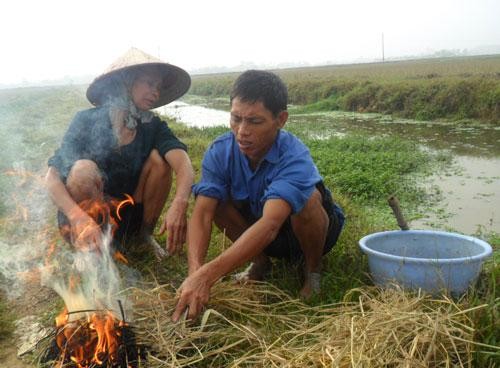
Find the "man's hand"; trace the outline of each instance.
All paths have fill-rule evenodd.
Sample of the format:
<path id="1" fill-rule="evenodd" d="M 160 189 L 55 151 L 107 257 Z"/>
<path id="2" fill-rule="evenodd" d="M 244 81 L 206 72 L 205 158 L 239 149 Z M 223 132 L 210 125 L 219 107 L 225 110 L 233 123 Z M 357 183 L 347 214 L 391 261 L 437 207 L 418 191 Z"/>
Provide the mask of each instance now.
<path id="1" fill-rule="evenodd" d="M 100 226 L 87 214 L 81 210 L 78 214 L 71 216 L 70 222 L 71 228 L 71 237 L 73 245 L 80 250 L 87 250 L 91 251 L 96 250 L 100 250 L 102 243 L 102 232 Z"/>
<path id="2" fill-rule="evenodd" d="M 160 228 L 160 234 L 162 234 L 166 231 L 167 233 L 166 246 L 168 254 L 172 255 L 180 252 L 186 239 L 187 224 L 186 215 L 186 210 L 187 204 L 182 204 L 174 200 L 167 212 L 163 222 Z"/>
<path id="3" fill-rule="evenodd" d="M 200 269 L 199 271 L 186 278 L 180 287 L 178 291 L 180 295 L 176 308 L 172 316 L 172 321 L 176 323 L 188 308 L 187 319 L 195 319 L 204 309 L 209 300 L 210 290 L 210 285 L 208 279 Z"/>

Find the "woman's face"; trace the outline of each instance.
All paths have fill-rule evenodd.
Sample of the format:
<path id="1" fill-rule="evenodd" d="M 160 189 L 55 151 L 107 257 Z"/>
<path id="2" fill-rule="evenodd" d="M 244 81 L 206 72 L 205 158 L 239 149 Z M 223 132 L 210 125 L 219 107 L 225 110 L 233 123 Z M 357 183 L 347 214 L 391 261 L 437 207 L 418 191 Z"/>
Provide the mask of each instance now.
<path id="1" fill-rule="evenodd" d="M 131 90 L 131 97 L 134 103 L 138 109 L 145 111 L 150 110 L 156 103 L 160 97 L 160 92 L 162 81 L 160 73 L 152 71 L 150 71 L 138 75 L 133 84 Z"/>

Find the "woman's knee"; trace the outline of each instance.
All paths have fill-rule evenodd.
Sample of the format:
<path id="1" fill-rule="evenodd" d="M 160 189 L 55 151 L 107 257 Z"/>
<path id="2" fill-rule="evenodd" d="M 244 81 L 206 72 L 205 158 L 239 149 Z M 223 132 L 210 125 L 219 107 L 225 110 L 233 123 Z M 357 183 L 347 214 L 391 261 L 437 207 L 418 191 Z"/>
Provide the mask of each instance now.
<path id="1" fill-rule="evenodd" d="M 172 174 L 172 168 L 156 149 L 153 149 L 150 154 L 148 158 L 146 163 L 153 172 L 157 175 L 165 177 L 170 178 Z"/>
<path id="2" fill-rule="evenodd" d="M 96 163 L 91 160 L 79 160 L 74 163 L 66 180 L 66 186 L 68 191 L 74 200 L 78 202 L 85 199 L 94 198 L 98 198 L 102 196 L 103 184 L 101 173 Z"/>

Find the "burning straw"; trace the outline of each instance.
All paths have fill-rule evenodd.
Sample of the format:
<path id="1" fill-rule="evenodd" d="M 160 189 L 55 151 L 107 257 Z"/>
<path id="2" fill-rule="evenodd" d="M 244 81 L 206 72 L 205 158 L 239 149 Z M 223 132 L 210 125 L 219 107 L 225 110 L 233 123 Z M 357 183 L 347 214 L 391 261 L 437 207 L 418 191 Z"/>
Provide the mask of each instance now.
<path id="1" fill-rule="evenodd" d="M 173 325 L 170 318 L 176 303 L 175 292 L 168 286 L 159 286 L 150 290 L 132 289 L 135 302 L 135 320 L 134 324 L 137 341 L 151 348 L 147 367 L 164 367 L 203 366 L 224 367 L 248 366 L 271 367 L 281 366 L 296 367 L 314 366 L 365 367 L 398 366 L 405 367 L 426 367 L 471 366 L 472 353 L 479 344 L 473 342 L 474 327 L 468 316 L 472 309 L 467 310 L 449 299 L 433 299 L 429 296 L 419 295 L 410 295 L 395 289 L 382 290 L 374 288 L 355 289 L 348 294 L 349 301 L 337 304 L 312 307 L 288 296 L 283 292 L 268 284 L 238 285 L 227 283 L 219 283 L 214 287 L 210 307 L 196 323 L 183 321 Z M 487 347 L 495 350 L 499 347 Z"/>

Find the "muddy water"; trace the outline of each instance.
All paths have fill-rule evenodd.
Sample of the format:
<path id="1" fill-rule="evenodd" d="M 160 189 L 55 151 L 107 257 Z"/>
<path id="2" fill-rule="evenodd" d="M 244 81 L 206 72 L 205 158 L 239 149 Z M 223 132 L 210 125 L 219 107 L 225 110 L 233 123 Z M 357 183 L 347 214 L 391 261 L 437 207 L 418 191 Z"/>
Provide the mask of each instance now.
<path id="1" fill-rule="evenodd" d="M 494 231 L 500 233 L 500 128 L 489 125 L 424 122 L 396 119 L 378 114 L 365 114 L 338 112 L 306 114 L 293 114 L 293 109 L 288 123 L 302 125 L 314 122 L 314 130 L 310 129 L 309 134 L 320 139 L 335 135 L 354 133 L 368 134 L 372 136 L 395 136 L 417 141 L 425 147 L 440 152 L 451 153 L 454 159 L 453 168 L 445 173 L 437 173 L 430 178 L 426 184 L 430 190 L 440 193 L 442 200 L 422 219 L 412 222 L 410 226 L 414 228 L 425 228 L 441 229 L 469 234 Z M 221 106 L 220 101 L 211 102 L 202 98 L 192 98 L 196 105 L 179 102 L 164 107 L 160 112 L 173 117 L 190 126 L 202 127 L 228 124 L 229 116 L 227 111 L 212 108 Z"/>
<path id="2" fill-rule="evenodd" d="M 489 158 L 458 155 L 460 156 L 455 156 L 455 162 L 462 171 L 453 175 L 446 175 L 436 174 L 431 178 L 433 185 L 437 185 L 443 192 L 444 199 L 439 208 L 427 219 L 416 221 L 413 225 L 417 228 L 430 225 L 446 229 L 456 229 L 469 234 L 487 231 L 493 231 L 500 232 L 500 158 Z"/>

